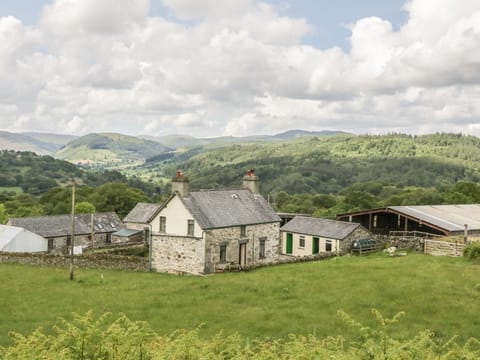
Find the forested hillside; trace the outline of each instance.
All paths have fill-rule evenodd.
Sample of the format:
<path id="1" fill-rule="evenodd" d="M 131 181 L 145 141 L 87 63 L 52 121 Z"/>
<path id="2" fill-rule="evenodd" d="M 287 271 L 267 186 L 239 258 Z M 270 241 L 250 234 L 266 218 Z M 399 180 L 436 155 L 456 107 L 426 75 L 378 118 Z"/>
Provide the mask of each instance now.
<path id="1" fill-rule="evenodd" d="M 118 171 L 89 171 L 83 170 L 68 162 L 55 159 L 50 156 L 42 156 L 29 152 L 0 151 L 0 223 L 4 223 L 8 217 L 18 217 L 69 213 L 71 209 L 71 186 L 73 179 L 77 185 L 77 202 L 88 202 L 94 206 L 97 211 L 116 211 L 121 216 L 125 216 L 138 201 L 146 201 L 153 200 L 160 190 L 156 185 L 145 183 L 134 177 L 128 179 Z"/>
<path id="2" fill-rule="evenodd" d="M 452 184 L 460 180 L 476 181 L 480 180 L 480 139 L 472 136 L 444 134 L 417 137 L 404 135 L 366 136 L 340 135 L 335 136 L 304 138 L 292 141 L 264 144 L 235 145 L 208 150 L 197 149 L 190 158 L 185 159 L 182 153 L 167 156 L 154 163 L 148 164 L 156 171 L 170 176 L 178 168 L 184 170 L 189 176 L 193 188 L 214 188 L 235 186 L 240 184 L 240 176 L 246 169 L 254 168 L 262 180 L 263 193 L 285 191 L 291 194 L 298 193 L 336 193 L 353 184 L 375 180 L 389 185 L 430 187 Z"/>
<path id="3" fill-rule="evenodd" d="M 453 134 L 439 134 L 420 136 L 393 134 L 380 136 L 365 135 L 361 136 L 343 135 L 301 138 L 289 141 L 264 144 L 253 144 L 235 145 L 208 150 L 201 147 L 194 148 L 186 152 L 172 154 L 147 163 L 147 167 L 138 171 L 149 171 L 158 176 L 171 176 L 176 169 L 181 169 L 189 176 L 192 189 L 208 189 L 240 186 L 242 176 L 247 169 L 254 168 L 261 179 L 261 190 L 264 195 L 269 195 L 279 210 L 287 211 L 314 212 L 320 209 L 320 214 L 325 215 L 325 208 L 330 209 L 327 213 L 330 217 L 333 211 L 344 211 L 364 207 L 381 205 L 389 201 L 396 204 L 423 202 L 428 203 L 443 203 L 455 201 L 472 202 L 471 197 L 446 196 L 445 192 L 460 181 L 475 183 L 480 180 L 480 138 Z"/>
<path id="4" fill-rule="evenodd" d="M 247 169 L 254 168 L 261 180 L 261 191 L 278 211 L 308 213 L 320 216 L 333 217 L 339 213 L 382 206 L 397 205 L 463 203 L 480 203 L 480 139 L 476 137 L 451 134 L 439 134 L 422 136 L 394 135 L 379 136 L 338 134 L 330 136 L 304 137 L 291 140 L 262 143 L 238 144 L 223 146 L 200 145 L 175 152 L 169 152 L 150 157 L 142 166 L 122 168 L 117 171 L 84 171 L 72 164 L 49 157 L 41 157 L 31 153 L 2 152 L 0 156 L 0 189 L 3 198 L 13 195 L 13 191 L 32 194 L 21 199 L 10 199 L 5 204 L 10 215 L 17 214 L 56 213 L 68 211 L 68 192 L 62 192 L 60 198 L 48 195 L 40 201 L 38 196 L 48 190 L 70 183 L 73 176 L 79 185 L 90 185 L 89 193 L 96 193 L 99 185 L 121 183 L 144 191 L 144 200 L 159 201 L 159 194 L 168 194 L 169 190 L 165 184 L 179 168 L 189 177 L 192 190 L 241 187 L 241 179 Z M 97 209 L 116 209 L 123 213 L 128 212 L 131 201 L 124 201 L 110 186 L 111 198 L 82 193 L 83 201 L 94 202 Z M 90 145 L 105 146 L 103 138 L 91 138 Z"/>

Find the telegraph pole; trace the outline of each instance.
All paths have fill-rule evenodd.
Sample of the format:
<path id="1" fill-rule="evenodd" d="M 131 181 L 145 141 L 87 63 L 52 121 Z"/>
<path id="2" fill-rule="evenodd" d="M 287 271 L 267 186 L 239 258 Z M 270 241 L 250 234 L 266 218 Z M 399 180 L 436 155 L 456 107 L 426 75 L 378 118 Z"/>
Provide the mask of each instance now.
<path id="1" fill-rule="evenodd" d="M 71 216 L 72 220 L 71 225 L 71 239 L 70 268 L 70 280 L 74 280 L 74 249 L 75 227 L 75 181 L 73 178 L 72 193 L 72 205 Z"/>

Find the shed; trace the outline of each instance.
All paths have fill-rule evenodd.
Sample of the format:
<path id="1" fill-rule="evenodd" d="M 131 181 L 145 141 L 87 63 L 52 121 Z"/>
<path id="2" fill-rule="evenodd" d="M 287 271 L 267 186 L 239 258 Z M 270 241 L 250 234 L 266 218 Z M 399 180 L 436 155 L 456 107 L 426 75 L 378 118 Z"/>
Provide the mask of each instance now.
<path id="1" fill-rule="evenodd" d="M 4 225 L 0 225 L 0 252 L 46 252 L 48 249 L 48 240 L 23 228 Z"/>
<path id="2" fill-rule="evenodd" d="M 296 216 L 281 228 L 281 253 L 286 255 L 303 256 L 314 255 L 323 252 L 327 253 L 332 252 L 342 254 L 349 251 L 352 243 L 355 240 L 371 237 L 371 233 L 359 224 L 305 216 Z"/>

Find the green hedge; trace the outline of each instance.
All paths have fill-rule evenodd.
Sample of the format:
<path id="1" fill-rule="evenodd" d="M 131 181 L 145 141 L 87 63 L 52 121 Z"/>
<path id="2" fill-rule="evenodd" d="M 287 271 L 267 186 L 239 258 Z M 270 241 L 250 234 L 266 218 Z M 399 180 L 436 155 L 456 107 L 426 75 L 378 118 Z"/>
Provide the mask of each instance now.
<path id="1" fill-rule="evenodd" d="M 480 262 L 480 242 L 473 242 L 464 247 L 463 254 L 464 257 L 471 261 L 478 262 Z"/>

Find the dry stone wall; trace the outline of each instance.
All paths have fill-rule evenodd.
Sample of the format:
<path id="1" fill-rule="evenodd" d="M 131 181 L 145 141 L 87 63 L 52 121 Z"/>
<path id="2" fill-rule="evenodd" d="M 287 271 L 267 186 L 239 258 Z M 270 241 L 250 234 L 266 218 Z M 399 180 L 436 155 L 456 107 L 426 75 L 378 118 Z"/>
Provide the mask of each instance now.
<path id="1" fill-rule="evenodd" d="M 462 243 L 429 240 L 427 239 L 424 243 L 424 253 L 437 256 L 462 256 L 463 252 L 464 244 Z"/>
<path id="2" fill-rule="evenodd" d="M 74 256 L 74 266 L 78 268 L 91 268 L 110 269 L 121 270 L 144 271 L 149 271 L 149 263 L 147 258 L 132 256 L 121 256 L 98 254 L 93 254 L 91 255 L 78 255 Z M 69 268 L 72 259 L 68 256 L 49 254 L 15 253 L 0 252 L 0 263 L 7 263 L 24 264 L 38 266 L 43 266 L 62 267 Z"/>

